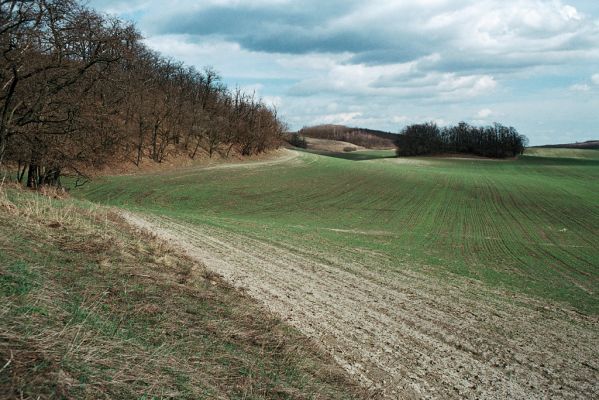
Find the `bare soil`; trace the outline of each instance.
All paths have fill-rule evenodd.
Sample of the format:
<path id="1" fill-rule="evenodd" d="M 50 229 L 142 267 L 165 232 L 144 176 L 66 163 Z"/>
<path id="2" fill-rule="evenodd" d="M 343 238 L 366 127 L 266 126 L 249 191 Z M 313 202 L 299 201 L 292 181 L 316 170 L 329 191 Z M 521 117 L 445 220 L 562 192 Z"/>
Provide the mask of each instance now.
<path id="1" fill-rule="evenodd" d="M 475 281 L 457 277 L 443 280 L 398 265 L 397 271 L 377 270 L 323 256 L 313 249 L 290 249 L 280 244 L 258 240 L 217 228 L 187 224 L 169 218 L 122 213 L 133 226 L 149 231 L 183 249 L 233 285 L 259 300 L 269 309 L 318 342 L 358 381 L 374 396 L 388 399 L 437 398 L 442 399 L 465 398 L 472 399 L 599 398 L 599 319 L 595 316 L 585 316 L 555 304 L 485 287 Z"/>

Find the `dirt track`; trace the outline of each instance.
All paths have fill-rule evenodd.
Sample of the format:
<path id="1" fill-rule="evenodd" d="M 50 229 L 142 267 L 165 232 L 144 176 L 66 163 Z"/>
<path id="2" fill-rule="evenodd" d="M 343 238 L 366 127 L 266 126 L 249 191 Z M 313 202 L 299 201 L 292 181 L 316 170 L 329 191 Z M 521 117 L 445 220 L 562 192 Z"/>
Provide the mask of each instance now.
<path id="1" fill-rule="evenodd" d="M 122 213 L 131 224 L 150 231 L 180 247 L 235 286 L 245 290 L 272 311 L 321 344 L 350 373 L 375 394 L 387 398 L 485 398 L 495 399 L 518 398 L 599 398 L 599 320 L 527 298 L 490 290 L 473 281 L 462 279 L 442 282 L 408 270 L 401 273 L 368 270 L 362 266 L 336 262 L 333 258 L 323 261 L 308 249 L 292 251 L 281 245 L 261 241 L 212 227 L 185 224 L 171 219 Z"/>

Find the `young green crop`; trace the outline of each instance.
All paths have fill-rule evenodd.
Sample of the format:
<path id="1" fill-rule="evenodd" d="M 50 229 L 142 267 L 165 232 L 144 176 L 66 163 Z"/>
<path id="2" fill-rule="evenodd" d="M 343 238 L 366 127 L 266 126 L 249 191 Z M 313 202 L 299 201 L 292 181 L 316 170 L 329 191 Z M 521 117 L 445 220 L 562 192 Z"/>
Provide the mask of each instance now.
<path id="1" fill-rule="evenodd" d="M 294 159 L 279 163 L 208 169 L 195 168 L 154 175 L 118 176 L 96 181 L 74 193 L 92 200 L 143 212 L 160 214 L 202 225 L 212 225 L 320 257 L 331 257 L 379 271 L 410 268 L 436 275 L 457 274 L 481 281 L 491 286 L 565 303 L 581 312 L 597 314 L 599 310 L 598 291 L 599 285 L 599 151 L 585 151 L 579 155 L 576 150 L 536 149 L 517 160 L 500 161 L 456 158 L 393 158 L 393 151 L 378 151 L 317 154 L 302 152 Z"/>

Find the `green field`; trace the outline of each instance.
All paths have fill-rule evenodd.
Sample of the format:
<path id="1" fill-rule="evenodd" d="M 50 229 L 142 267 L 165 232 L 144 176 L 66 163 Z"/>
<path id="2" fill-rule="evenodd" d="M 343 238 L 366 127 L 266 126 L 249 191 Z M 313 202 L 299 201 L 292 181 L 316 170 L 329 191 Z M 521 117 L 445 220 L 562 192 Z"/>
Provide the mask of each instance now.
<path id="1" fill-rule="evenodd" d="M 210 226 L 293 249 L 308 249 L 321 255 L 360 264 L 370 270 L 414 270 L 437 277 L 463 276 L 477 280 L 490 287 L 556 302 L 586 314 L 599 314 L 599 151 L 588 150 L 535 149 L 516 160 L 500 161 L 448 158 L 393 158 L 393 151 L 370 151 L 336 154 L 317 154 L 305 152 L 279 163 L 212 168 L 192 168 L 152 175 L 118 176 L 99 179 L 73 192 L 77 196 L 139 212 L 159 214 L 200 226 Z"/>

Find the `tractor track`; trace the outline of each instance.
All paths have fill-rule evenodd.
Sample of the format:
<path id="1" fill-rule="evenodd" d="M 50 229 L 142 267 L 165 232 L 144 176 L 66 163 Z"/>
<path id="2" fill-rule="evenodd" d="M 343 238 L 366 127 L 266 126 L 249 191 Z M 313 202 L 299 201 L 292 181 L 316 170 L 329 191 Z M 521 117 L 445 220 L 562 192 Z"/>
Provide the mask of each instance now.
<path id="1" fill-rule="evenodd" d="M 599 320 L 593 318 L 524 296 L 489 289 L 475 281 L 460 278 L 447 282 L 404 268 L 403 272 L 384 272 L 338 261 L 325 262 L 310 256 L 309 252 L 293 252 L 286 247 L 211 226 L 190 224 L 170 218 L 124 212 L 120 214 L 133 226 L 148 231 L 176 246 L 236 287 L 243 289 L 267 308 L 320 344 L 357 380 L 372 391 L 372 395 L 388 399 L 421 398 L 481 398 L 492 399 L 519 398 L 597 398 L 599 394 Z"/>

